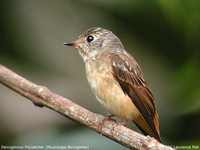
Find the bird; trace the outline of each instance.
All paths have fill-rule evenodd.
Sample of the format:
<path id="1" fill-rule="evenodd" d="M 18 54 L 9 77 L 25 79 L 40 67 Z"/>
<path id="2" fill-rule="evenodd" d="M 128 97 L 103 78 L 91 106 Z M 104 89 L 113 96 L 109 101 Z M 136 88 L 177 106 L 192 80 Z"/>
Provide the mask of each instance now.
<path id="1" fill-rule="evenodd" d="M 115 34 L 108 30 L 100 27 L 92 27 L 78 37 L 78 39 L 73 42 L 65 42 L 64 45 L 76 47 L 85 64 L 85 68 L 86 76 L 93 93 L 102 106 L 110 115 L 104 118 L 103 123 L 107 120 L 111 120 L 113 116 L 119 117 L 126 120 L 121 124 L 125 126 L 128 121 L 134 122 L 144 135 L 148 135 L 152 137 L 161 142 L 159 126 L 159 119 L 157 111 L 155 106 L 154 97 L 148 84 L 144 79 L 142 71 L 140 67 L 132 55 L 129 54 L 125 49 L 119 38 Z"/>

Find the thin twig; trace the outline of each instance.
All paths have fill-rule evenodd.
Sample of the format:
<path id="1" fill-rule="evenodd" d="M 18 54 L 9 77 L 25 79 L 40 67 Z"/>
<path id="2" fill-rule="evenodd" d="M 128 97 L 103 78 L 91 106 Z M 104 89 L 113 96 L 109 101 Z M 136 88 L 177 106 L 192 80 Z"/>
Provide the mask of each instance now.
<path id="1" fill-rule="evenodd" d="M 153 138 L 148 136 L 144 136 L 138 133 L 123 126 L 117 125 L 112 121 L 106 121 L 102 130 L 100 129 L 100 125 L 104 117 L 98 114 L 93 113 L 69 100 L 57 94 L 52 92 L 47 88 L 43 86 L 37 85 L 27 80 L 8 69 L 0 64 L 0 82 L 6 86 L 32 101 L 35 105 L 40 106 L 44 106 L 49 108 L 57 112 L 70 119 L 86 126 L 107 137 L 131 149 L 144 149 L 142 150 L 151 149 L 168 150 L 172 150 L 172 148 L 164 145 L 159 142 Z"/>

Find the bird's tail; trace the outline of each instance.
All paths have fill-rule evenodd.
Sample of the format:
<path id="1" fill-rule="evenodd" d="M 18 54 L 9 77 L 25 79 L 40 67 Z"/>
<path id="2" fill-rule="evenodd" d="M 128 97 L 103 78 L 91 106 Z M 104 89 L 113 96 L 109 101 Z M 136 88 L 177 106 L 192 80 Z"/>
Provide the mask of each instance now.
<path id="1" fill-rule="evenodd" d="M 141 130 L 144 135 L 148 135 L 153 137 L 161 143 L 162 143 L 161 141 L 159 127 L 158 122 L 158 118 L 157 111 L 156 113 L 153 120 L 153 127 L 151 124 L 151 126 L 147 123 L 143 117 L 140 117 L 134 121 L 134 122 L 139 129 Z"/>

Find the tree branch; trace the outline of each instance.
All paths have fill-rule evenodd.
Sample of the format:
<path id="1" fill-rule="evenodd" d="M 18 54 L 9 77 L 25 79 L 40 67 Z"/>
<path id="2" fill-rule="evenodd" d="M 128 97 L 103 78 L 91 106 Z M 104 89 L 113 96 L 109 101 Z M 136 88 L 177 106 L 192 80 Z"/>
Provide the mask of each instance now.
<path id="1" fill-rule="evenodd" d="M 98 114 L 93 113 L 82 107 L 63 97 L 50 91 L 49 89 L 43 86 L 37 85 L 27 80 L 8 69 L 0 64 L 0 82 L 6 86 L 32 101 L 35 105 L 40 106 L 44 106 L 49 108 L 55 111 L 68 118 L 86 126 L 107 137 L 129 148 L 134 149 L 153 149 L 172 150 L 172 148 L 164 145 L 159 142 L 153 138 L 148 136 L 144 136 L 138 133 L 123 126 L 117 125 L 112 121 L 106 121 L 102 130 L 100 128 L 100 124 L 104 117 Z"/>

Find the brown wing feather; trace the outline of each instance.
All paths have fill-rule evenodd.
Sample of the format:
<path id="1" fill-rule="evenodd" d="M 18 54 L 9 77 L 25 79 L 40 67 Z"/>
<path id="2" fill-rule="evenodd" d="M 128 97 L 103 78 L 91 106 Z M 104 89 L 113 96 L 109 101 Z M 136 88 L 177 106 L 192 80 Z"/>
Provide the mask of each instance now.
<path id="1" fill-rule="evenodd" d="M 132 101 L 135 105 L 149 126 L 152 131 L 155 138 L 159 140 L 160 142 L 160 136 L 158 121 L 158 116 L 156 111 L 154 102 L 154 98 L 148 85 L 144 79 L 141 70 L 139 66 L 133 57 L 127 53 L 120 53 L 120 55 L 116 53 L 111 55 L 110 54 L 111 59 L 113 74 L 116 80 L 117 80 L 125 94 L 127 94 L 132 100 Z"/>

